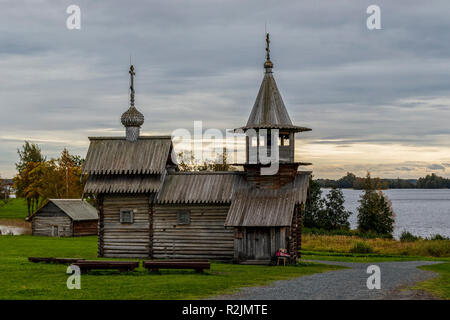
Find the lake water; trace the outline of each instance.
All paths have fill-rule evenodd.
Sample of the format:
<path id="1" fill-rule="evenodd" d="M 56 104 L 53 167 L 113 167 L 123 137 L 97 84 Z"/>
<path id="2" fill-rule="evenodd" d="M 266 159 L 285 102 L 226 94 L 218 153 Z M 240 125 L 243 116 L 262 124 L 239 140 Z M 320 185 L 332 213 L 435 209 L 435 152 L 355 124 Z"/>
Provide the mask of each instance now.
<path id="1" fill-rule="evenodd" d="M 397 239 L 402 232 L 406 230 L 417 236 L 428 237 L 437 234 L 450 237 L 450 189 L 391 189 L 382 191 L 391 200 L 395 215 L 395 224 L 394 235 Z M 357 207 L 360 205 L 358 201 L 363 191 L 359 190 L 343 189 L 343 193 L 345 198 L 345 208 L 353 213 L 349 219 L 352 229 L 356 229 L 357 225 Z M 323 189 L 323 196 L 327 194 L 330 189 Z"/>

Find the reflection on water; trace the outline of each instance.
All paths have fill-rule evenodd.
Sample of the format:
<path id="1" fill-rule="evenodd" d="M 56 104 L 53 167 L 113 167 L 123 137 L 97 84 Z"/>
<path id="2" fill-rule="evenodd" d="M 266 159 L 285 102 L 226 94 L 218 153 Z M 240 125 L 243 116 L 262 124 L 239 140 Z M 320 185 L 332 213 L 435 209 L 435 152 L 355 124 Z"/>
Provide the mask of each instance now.
<path id="1" fill-rule="evenodd" d="M 398 238 L 403 231 L 406 230 L 417 236 L 428 237 L 437 234 L 448 237 L 450 237 L 450 189 L 392 189 L 382 191 L 391 201 L 396 216 L 395 221 L 394 237 Z M 357 225 L 357 209 L 359 205 L 359 201 L 362 190 L 343 189 L 346 209 L 353 212 L 349 219 L 352 229 L 356 229 Z M 323 195 L 327 194 L 329 190 L 323 189 Z"/>
<path id="2" fill-rule="evenodd" d="M 24 221 L 20 220 L 12 220 L 7 219 L 3 220 L 0 220 L 0 235 L 14 235 L 31 234 L 31 223 L 29 222 Z"/>

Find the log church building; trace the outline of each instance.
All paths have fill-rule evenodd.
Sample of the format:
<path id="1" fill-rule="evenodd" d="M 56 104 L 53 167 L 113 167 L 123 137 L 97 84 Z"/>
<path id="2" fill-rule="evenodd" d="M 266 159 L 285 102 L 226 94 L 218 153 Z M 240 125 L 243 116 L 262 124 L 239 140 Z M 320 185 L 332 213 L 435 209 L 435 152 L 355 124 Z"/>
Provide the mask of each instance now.
<path id="1" fill-rule="evenodd" d="M 266 60 L 264 64 L 265 73 L 255 102 L 246 125 L 237 129 L 243 132 L 253 131 L 257 133 L 257 140 L 246 138 L 246 161 L 240 164 L 242 171 L 218 172 L 181 172 L 172 156 L 174 152 L 171 136 L 148 136 L 139 134 L 145 117 L 134 105 L 134 67 L 130 67 L 131 89 L 130 106 L 120 119 L 125 128 L 125 137 L 89 137 L 90 143 L 83 172 L 89 176 L 83 193 L 96 197 L 99 220 L 98 225 L 98 257 L 115 257 L 169 259 L 196 259 L 203 258 L 233 261 L 243 263 L 267 263 L 273 260 L 277 251 L 284 247 L 295 260 L 301 245 L 302 213 L 308 192 L 310 171 L 298 171 L 299 166 L 309 164 L 295 161 L 295 134 L 310 129 L 297 126 L 292 123 L 273 76 L 273 64 L 270 59 L 269 38 L 267 33 Z M 257 157 L 256 161 L 250 161 L 250 155 L 257 153 L 265 145 L 265 153 L 272 144 L 276 142 L 279 156 L 278 171 L 272 175 L 265 175 L 260 171 L 268 166 Z M 279 135 L 278 139 L 273 139 L 272 131 Z"/>

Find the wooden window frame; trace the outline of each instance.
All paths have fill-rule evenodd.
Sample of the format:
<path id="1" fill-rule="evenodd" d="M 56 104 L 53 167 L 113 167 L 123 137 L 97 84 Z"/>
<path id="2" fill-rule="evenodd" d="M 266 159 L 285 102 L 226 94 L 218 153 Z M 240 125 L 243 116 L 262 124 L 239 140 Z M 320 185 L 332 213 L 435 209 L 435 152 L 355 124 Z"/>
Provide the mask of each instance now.
<path id="1" fill-rule="evenodd" d="M 134 222 L 134 213 L 135 213 L 133 209 L 127 208 L 124 208 L 120 209 L 120 223 L 125 224 L 133 224 Z M 123 216 L 126 213 L 130 212 L 130 219 L 126 221 Z"/>
<path id="2" fill-rule="evenodd" d="M 181 210 L 177 211 L 177 224 L 180 225 L 189 225 L 191 221 L 191 214 L 190 210 Z M 187 218 L 184 217 L 188 216 L 187 217 Z"/>

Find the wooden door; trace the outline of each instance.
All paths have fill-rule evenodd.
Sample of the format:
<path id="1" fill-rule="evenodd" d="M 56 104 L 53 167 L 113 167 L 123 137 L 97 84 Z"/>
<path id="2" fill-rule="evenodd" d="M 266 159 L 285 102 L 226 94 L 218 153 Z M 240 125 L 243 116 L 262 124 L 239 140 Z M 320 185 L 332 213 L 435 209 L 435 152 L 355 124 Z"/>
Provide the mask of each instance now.
<path id="1" fill-rule="evenodd" d="M 248 260 L 271 260 L 271 249 L 270 234 L 270 230 L 265 228 L 256 228 L 254 229 L 247 229 L 246 234 L 246 255 Z"/>
<path id="2" fill-rule="evenodd" d="M 54 237 L 58 237 L 59 235 L 59 229 L 57 225 L 53 225 L 51 231 L 51 236 Z"/>

